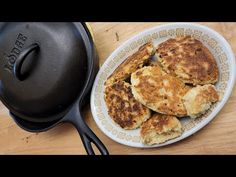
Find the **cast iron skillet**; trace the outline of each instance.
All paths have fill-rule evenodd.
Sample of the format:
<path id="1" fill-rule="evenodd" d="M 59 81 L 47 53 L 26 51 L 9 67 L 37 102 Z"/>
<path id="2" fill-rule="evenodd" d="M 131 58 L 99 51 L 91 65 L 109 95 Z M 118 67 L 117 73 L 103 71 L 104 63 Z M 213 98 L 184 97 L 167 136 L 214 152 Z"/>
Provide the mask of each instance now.
<path id="1" fill-rule="evenodd" d="M 8 68 L 0 69 L 0 98 L 3 103 L 9 110 L 10 114 L 18 125 L 23 129 L 30 132 L 39 132 L 46 131 L 61 123 L 66 122 L 72 123 L 75 126 L 79 133 L 87 153 L 91 156 L 95 154 L 91 144 L 94 143 L 102 155 L 108 155 L 108 151 L 101 141 L 97 137 L 86 124 L 83 119 L 81 113 L 81 109 L 88 99 L 89 94 L 96 74 L 98 70 L 98 59 L 91 35 L 88 29 L 84 23 L 73 23 L 68 25 L 68 31 L 77 30 L 71 41 L 75 37 L 79 39 L 74 43 L 79 42 L 81 48 L 75 48 L 80 51 L 77 52 L 73 51 L 76 55 L 79 61 L 79 71 L 75 70 L 73 72 L 73 65 L 77 64 L 63 63 L 64 59 L 60 62 L 65 65 L 65 68 L 61 71 L 70 77 L 64 76 L 57 69 L 57 65 L 55 65 L 55 71 L 52 72 L 53 68 L 49 62 L 41 71 L 39 65 L 43 65 L 42 61 L 38 61 L 43 54 L 43 47 L 45 40 L 53 40 L 58 41 L 58 34 L 53 37 L 55 38 L 46 39 L 42 42 L 35 40 L 29 45 L 26 47 L 22 47 L 27 39 L 20 36 L 17 43 L 22 49 L 14 60 L 12 60 L 12 71 L 7 72 Z M 57 92 L 56 96 L 46 87 L 43 84 L 39 85 L 42 89 L 35 90 L 36 95 L 35 98 L 31 95 L 27 95 L 26 90 L 31 87 L 34 88 L 35 81 L 34 78 L 39 79 L 39 83 L 43 79 L 36 74 L 38 64 L 38 71 L 42 72 L 42 76 L 46 72 L 50 73 L 46 79 L 50 80 L 50 78 L 57 79 L 59 84 L 55 83 L 56 87 L 53 84 L 52 91 Z M 4 37 L 11 34 L 11 30 L 14 26 L 14 31 L 18 27 L 21 35 L 22 29 L 34 30 L 34 26 L 29 23 L 22 27 L 22 25 L 13 23 L 4 28 L 4 24 L 0 24 L 3 28 L 0 33 L 5 30 L 8 30 Z M 45 28 L 43 33 L 47 34 L 56 33 L 53 24 L 48 23 Z M 25 61 L 32 61 L 28 63 L 30 69 L 27 69 L 27 64 L 25 67 L 27 72 L 23 73 L 23 66 Z M 6 65 L 6 62 L 10 62 L 3 60 L 4 56 L 0 56 L 1 65 Z M 62 50 L 68 51 L 67 46 L 72 44 L 62 44 Z M 50 96 L 52 95 L 55 100 L 59 101 L 63 104 L 54 103 Z M 68 81 L 71 77 L 72 77 L 79 78 L 73 82 Z M 40 28 L 36 24 L 36 30 L 39 30 L 38 35 L 40 35 Z M 66 79 L 65 84 L 60 82 L 60 79 Z M 27 84 L 31 81 L 34 81 L 33 86 L 31 82 L 29 88 Z M 24 100 L 22 94 L 26 94 L 27 99 Z M 45 97 L 43 88 L 44 89 L 49 98 Z M 65 40 L 59 34 L 60 41 Z M 13 85 L 15 84 L 18 90 L 14 90 Z M 37 32 L 29 32 L 29 35 L 34 34 Z M 65 55 L 60 51 L 57 52 L 61 55 Z M 57 47 L 51 45 L 52 50 Z M 39 39 L 44 38 L 44 36 L 39 36 Z M 14 51 L 15 50 L 8 50 L 8 53 Z M 72 68 L 72 72 L 67 70 Z M 68 92 L 66 95 L 62 91 Z M 18 43 L 22 41 L 22 45 Z M 50 86 L 51 82 L 47 82 Z M 38 105 L 38 109 L 34 107 Z M 56 24 L 60 27 L 61 24 Z M 47 62 L 44 58 L 44 63 Z M 51 54 L 48 58 L 52 57 Z M 68 54 L 69 57 L 73 57 Z M 55 109 L 58 104 L 59 106 Z M 38 57 L 39 59 L 34 59 Z"/>

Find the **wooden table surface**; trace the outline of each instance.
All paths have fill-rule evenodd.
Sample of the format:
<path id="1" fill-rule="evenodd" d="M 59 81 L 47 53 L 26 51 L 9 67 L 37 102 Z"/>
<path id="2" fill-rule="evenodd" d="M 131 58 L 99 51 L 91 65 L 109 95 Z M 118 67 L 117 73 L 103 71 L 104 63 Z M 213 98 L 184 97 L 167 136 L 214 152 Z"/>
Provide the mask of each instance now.
<path id="1" fill-rule="evenodd" d="M 133 148 L 119 144 L 108 138 L 99 130 L 94 121 L 91 114 L 89 104 L 84 111 L 84 115 L 87 122 L 90 127 L 105 144 L 111 154 L 236 154 L 236 87 L 235 87 L 230 98 L 227 103 L 217 116 L 206 126 L 202 130 L 191 136 L 179 142 L 162 148 L 142 149 Z M 16 125 L 10 117 L 6 108 L 0 102 L 0 154 L 86 154 L 79 136 L 75 128 L 69 124 L 62 124 L 46 132 L 38 133 L 30 133 L 23 130 Z M 126 40 L 145 29 L 156 26 L 162 23 L 90 23 L 94 33 L 95 41 L 100 59 L 100 64 L 102 64 L 111 53 Z M 233 49 L 234 53 L 236 53 L 236 23 L 200 23 L 212 28 L 224 36 L 228 41 Z"/>

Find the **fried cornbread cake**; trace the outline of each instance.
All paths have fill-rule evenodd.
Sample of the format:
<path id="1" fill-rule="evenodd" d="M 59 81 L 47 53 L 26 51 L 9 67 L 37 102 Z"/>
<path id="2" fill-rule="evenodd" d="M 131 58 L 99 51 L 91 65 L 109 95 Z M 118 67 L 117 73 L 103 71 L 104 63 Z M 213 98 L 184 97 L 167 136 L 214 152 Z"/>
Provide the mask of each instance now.
<path id="1" fill-rule="evenodd" d="M 208 49 L 208 48 L 203 45 L 200 41 L 190 36 L 181 37 L 173 38 L 169 39 L 162 43 L 158 45 L 156 50 L 159 57 L 159 61 L 164 70 L 165 71 L 179 78 L 185 83 L 196 85 L 213 84 L 217 82 L 219 73 L 216 61 L 214 57 Z"/>
<path id="2" fill-rule="evenodd" d="M 218 101 L 219 100 L 219 96 L 216 89 L 214 85 L 208 84 L 207 85 L 201 86 L 197 86 L 189 90 L 183 98 L 183 102 L 188 114 L 191 118 L 195 118 L 204 113 L 209 109 L 212 104 L 213 103 Z"/>
<path id="3" fill-rule="evenodd" d="M 151 113 L 151 111 L 140 103 L 134 99 L 134 98 L 131 91 L 131 86 L 130 84 L 123 81 L 118 81 L 111 85 L 106 87 L 105 90 L 105 94 L 104 98 L 108 109 L 108 113 L 111 118 L 121 127 L 125 129 L 135 129 L 139 127 L 146 120 L 150 117 Z"/>
<path id="4" fill-rule="evenodd" d="M 124 81 L 130 78 L 131 74 L 144 65 L 149 62 L 149 59 L 154 55 L 155 51 L 155 49 L 152 43 L 150 42 L 149 42 L 140 47 L 134 54 L 130 56 L 122 63 L 116 69 L 108 78 L 105 83 L 105 85 L 111 85 L 116 82 L 119 81 Z"/>
<path id="5" fill-rule="evenodd" d="M 104 98 L 108 111 L 109 116 L 123 129 L 131 130 L 141 127 L 140 132 L 140 136 L 143 143 L 148 145 L 159 144 L 181 136 L 184 131 L 178 118 L 189 116 L 194 119 L 207 111 L 212 104 L 219 100 L 219 96 L 213 84 L 218 81 L 219 73 L 215 59 L 211 53 L 199 40 L 195 39 L 190 36 L 185 36 L 167 40 L 158 45 L 156 49 L 152 43 L 147 43 L 140 47 L 135 53 L 124 60 L 107 79 L 105 83 L 105 93 Z"/>
<path id="6" fill-rule="evenodd" d="M 165 142 L 171 139 L 173 139 L 180 136 L 182 133 L 182 127 L 179 120 L 174 116 L 165 115 L 157 113 L 156 113 L 152 115 L 151 118 L 146 121 L 141 125 L 141 129 L 140 134 L 142 142 L 145 144 L 151 145 L 156 144 L 160 144 Z"/>
<path id="7" fill-rule="evenodd" d="M 187 116 L 187 112 L 182 102 L 182 98 L 190 88 L 184 84 L 181 80 L 166 73 L 162 70 L 160 66 L 156 65 L 157 66 L 146 66 L 138 70 L 131 75 L 132 92 L 135 99 L 152 110 L 163 114 L 172 115 L 179 117 Z"/>

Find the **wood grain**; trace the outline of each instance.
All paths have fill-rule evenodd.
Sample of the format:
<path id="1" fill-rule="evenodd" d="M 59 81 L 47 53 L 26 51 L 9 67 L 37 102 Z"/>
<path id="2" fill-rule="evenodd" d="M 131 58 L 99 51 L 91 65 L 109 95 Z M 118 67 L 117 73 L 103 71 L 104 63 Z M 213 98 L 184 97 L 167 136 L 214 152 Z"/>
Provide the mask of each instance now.
<path id="1" fill-rule="evenodd" d="M 200 131 L 186 139 L 174 144 L 162 148 L 142 149 L 133 148 L 118 144 L 104 135 L 97 127 L 93 119 L 88 105 L 84 111 L 84 117 L 90 127 L 105 144 L 111 154 L 236 154 L 236 88 L 234 88 L 232 95 L 227 103 L 218 115 L 205 127 Z M 6 108 L 0 103 L 0 154 L 86 154 L 79 136 L 75 128 L 69 124 L 62 124 L 46 132 L 36 134 L 27 132 L 18 127 L 9 116 Z M 111 53 L 126 40 L 147 28 L 153 27 L 162 24 L 160 23 L 90 23 L 94 33 L 95 41 L 100 59 L 100 64 L 102 64 Z M 236 54 L 236 23 L 199 23 L 212 28 L 224 36 L 231 45 L 232 49 Z"/>

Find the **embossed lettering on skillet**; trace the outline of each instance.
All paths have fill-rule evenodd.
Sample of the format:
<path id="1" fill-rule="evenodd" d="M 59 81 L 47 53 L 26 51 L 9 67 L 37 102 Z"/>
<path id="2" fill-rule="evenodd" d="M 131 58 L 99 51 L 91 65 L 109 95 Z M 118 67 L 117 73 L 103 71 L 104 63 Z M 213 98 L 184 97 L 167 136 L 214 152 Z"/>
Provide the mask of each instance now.
<path id="1" fill-rule="evenodd" d="M 24 35 L 20 33 L 19 33 L 13 47 L 8 55 L 6 56 L 7 62 L 4 67 L 4 69 L 5 69 L 11 72 L 13 69 L 14 64 L 17 58 L 21 52 L 24 45 L 27 39 L 28 38 Z"/>

